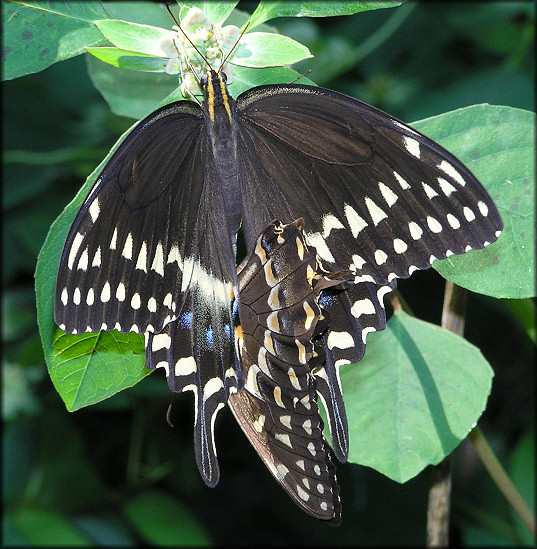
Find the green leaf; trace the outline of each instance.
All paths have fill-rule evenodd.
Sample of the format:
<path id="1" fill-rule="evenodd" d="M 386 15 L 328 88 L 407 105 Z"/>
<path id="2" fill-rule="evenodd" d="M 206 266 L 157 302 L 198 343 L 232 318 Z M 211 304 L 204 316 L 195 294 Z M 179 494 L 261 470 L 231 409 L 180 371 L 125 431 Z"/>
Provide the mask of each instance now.
<path id="1" fill-rule="evenodd" d="M 94 21 L 96 25 L 104 36 L 117 48 L 133 52 L 143 53 L 158 57 L 167 57 L 165 53 L 160 47 L 160 43 L 167 38 L 173 39 L 177 34 L 172 31 L 148 25 L 144 25 L 120 20 L 113 20 L 109 19 L 105 20 Z"/>
<path id="2" fill-rule="evenodd" d="M 485 104 L 463 108 L 411 124 L 415 128 L 441 144 L 458 157 L 475 174 L 492 196 L 504 222 L 504 229 L 498 241 L 483 250 L 470 252 L 460 256 L 454 256 L 442 261 L 436 261 L 433 265 L 445 278 L 472 291 L 500 298 L 522 298 L 535 296 L 535 248 L 534 231 L 535 219 L 534 114 L 520 109 Z"/>
<path id="3" fill-rule="evenodd" d="M 8 80 L 41 71 L 54 63 L 85 53 L 84 47 L 102 45 L 106 42 L 93 24 L 93 20 L 104 18 L 108 15 L 100 2 L 12 2 L 2 2 L 3 40 L 3 79 Z"/>
<path id="4" fill-rule="evenodd" d="M 69 411 L 74 411 L 83 407 L 97 403 L 134 384 L 151 372 L 145 366 L 145 352 L 143 338 L 135 333 L 122 334 L 116 331 L 109 332 L 89 333 L 82 335 L 65 334 L 58 327 L 53 344 L 53 350 L 49 364 L 49 373 L 55 387 Z"/>
<path id="5" fill-rule="evenodd" d="M 479 350 L 462 338 L 437 326 L 413 318 L 398 310 L 389 321 L 384 331 L 370 335 L 365 358 L 357 365 L 344 366 L 340 371 L 349 425 L 350 445 L 349 461 L 374 468 L 390 478 L 402 483 L 412 478 L 430 464 L 436 464 L 453 451 L 475 425 L 484 410 L 491 387 L 493 372 Z"/>
<path id="6" fill-rule="evenodd" d="M 158 491 L 149 491 L 140 494 L 130 499 L 125 503 L 124 510 L 125 515 L 130 524 L 142 537 L 145 542 L 152 545 L 191 546 L 207 546 L 211 544 L 208 535 L 202 526 L 186 507 L 166 494 Z"/>
<path id="7" fill-rule="evenodd" d="M 234 52 L 230 60 L 230 64 L 248 67 L 259 67 L 280 66 L 293 64 L 308 58 L 313 57 L 307 47 L 286 36 L 270 33 L 256 32 L 258 33 L 245 34 L 240 41 L 239 45 Z"/>
<path id="8" fill-rule="evenodd" d="M 391 8 L 399 6 L 403 2 L 378 2 L 374 1 L 364 2 L 343 2 L 339 1 L 327 2 L 275 2 L 271 0 L 262 0 L 258 5 L 250 18 L 248 28 L 251 30 L 266 21 L 278 17 L 325 17 L 347 15 L 376 9 L 387 8 Z"/>
<path id="9" fill-rule="evenodd" d="M 22 535 L 29 545 L 40 546 L 90 546 L 94 544 L 68 521 L 59 514 L 46 510 L 24 507 L 10 514 L 11 523 Z"/>
<path id="10" fill-rule="evenodd" d="M 112 112 L 120 116 L 124 116 L 136 119 L 141 119 L 156 109 L 161 102 L 178 87 L 178 78 L 171 77 L 166 73 L 156 73 L 122 70 L 97 60 L 92 57 L 88 57 L 88 71 L 95 86 L 106 100 Z"/>
<path id="11" fill-rule="evenodd" d="M 212 24 L 221 25 L 225 22 L 235 7 L 238 3 L 238 1 L 224 1 L 220 0 L 217 2 L 209 0 L 204 2 L 198 1 L 194 1 L 190 2 L 186 1 L 178 1 L 181 11 L 181 17 L 185 16 L 184 15 L 183 11 L 192 7 L 197 7 L 202 11 Z"/>
<path id="12" fill-rule="evenodd" d="M 64 334 L 54 324 L 54 300 L 56 276 L 61 255 L 67 234 L 74 218 L 83 200 L 93 185 L 98 175 L 117 148 L 130 132 L 132 128 L 121 136 L 107 156 L 88 178 L 78 193 L 52 225 L 38 257 L 35 275 L 35 281 L 38 325 L 45 357 L 51 378 L 69 410 L 73 410 L 100 401 L 137 382 L 150 372 L 144 368 L 144 348 L 140 336 L 133 334 L 122 335 L 116 332 L 95 334 L 86 334 L 78 336 Z"/>
<path id="13" fill-rule="evenodd" d="M 166 59 L 157 57 L 148 54 L 125 50 L 113 47 L 100 47 L 98 48 L 86 48 L 88 52 L 98 59 L 117 68 L 139 71 L 150 72 L 165 72 L 166 64 Z"/>
<path id="14" fill-rule="evenodd" d="M 230 92 L 234 98 L 253 87 L 268 84 L 276 84 L 284 82 L 290 82 L 300 77 L 299 82 L 308 85 L 315 85 L 312 81 L 307 78 L 302 76 L 292 69 L 281 67 L 272 67 L 261 70 L 245 67 L 235 67 L 233 73 L 233 84 L 229 86 Z"/>

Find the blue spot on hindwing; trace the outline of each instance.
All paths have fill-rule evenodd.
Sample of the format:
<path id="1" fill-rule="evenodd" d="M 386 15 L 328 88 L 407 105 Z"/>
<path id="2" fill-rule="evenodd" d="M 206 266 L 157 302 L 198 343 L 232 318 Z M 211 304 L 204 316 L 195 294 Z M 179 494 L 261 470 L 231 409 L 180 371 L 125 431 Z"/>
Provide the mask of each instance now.
<path id="1" fill-rule="evenodd" d="M 184 312 L 179 318 L 179 322 L 182 328 L 191 329 L 192 327 L 192 320 L 193 316 L 192 312 Z"/>
<path id="2" fill-rule="evenodd" d="M 209 326 L 206 331 L 206 340 L 209 346 L 209 349 L 212 350 L 214 349 L 214 334 L 212 326 Z"/>
<path id="3" fill-rule="evenodd" d="M 328 307 L 336 302 L 336 298 L 334 294 L 324 292 L 323 291 L 319 297 L 318 302 L 321 307 Z"/>

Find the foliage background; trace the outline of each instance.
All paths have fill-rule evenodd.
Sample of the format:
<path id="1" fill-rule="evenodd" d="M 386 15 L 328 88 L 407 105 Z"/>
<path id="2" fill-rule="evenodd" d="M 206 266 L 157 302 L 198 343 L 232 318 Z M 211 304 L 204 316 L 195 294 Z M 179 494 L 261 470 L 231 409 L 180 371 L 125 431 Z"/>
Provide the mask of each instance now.
<path id="1" fill-rule="evenodd" d="M 90 408 L 69 415 L 48 378 L 36 325 L 33 274 L 36 258 L 50 225 L 132 120 L 113 116 L 87 76 L 85 55 L 3 84 L 3 282 L 3 495 L 6 506 L 4 544 L 74 543 L 131 545 L 142 542 L 238 544 L 273 543 L 396 545 L 424 543 L 429 474 L 428 470 L 401 486 L 368 469 L 354 465 L 337 465 L 344 513 L 342 526 L 335 531 L 309 518 L 294 506 L 264 467 L 227 410 L 221 411 L 215 431 L 222 477 L 216 490 L 206 489 L 196 469 L 192 439 L 193 403 L 190 393 L 174 399 L 174 430 L 169 429 L 164 417 L 171 398 L 164 380 L 157 372 L 132 389 Z M 409 122 L 467 105 L 485 102 L 534 110 L 533 3 L 406 4 L 398 8 L 327 19 L 283 19 L 270 22 L 282 32 L 309 46 L 315 58 L 294 66 L 320 85 L 352 95 Z M 534 442 L 533 345 L 520 321 L 529 319 L 512 313 L 514 304 L 473 295 L 469 302 L 465 337 L 480 348 L 495 370 L 492 394 L 480 425 L 528 502 L 533 495 Z M 531 542 L 476 458 L 471 446 L 466 441 L 454 453 L 453 545 L 499 545 Z M 439 324 L 443 291 L 442 277 L 430 269 L 400 283 L 400 289 L 417 317 Z M 257 3 L 247 1 L 238 7 L 251 12 Z"/>

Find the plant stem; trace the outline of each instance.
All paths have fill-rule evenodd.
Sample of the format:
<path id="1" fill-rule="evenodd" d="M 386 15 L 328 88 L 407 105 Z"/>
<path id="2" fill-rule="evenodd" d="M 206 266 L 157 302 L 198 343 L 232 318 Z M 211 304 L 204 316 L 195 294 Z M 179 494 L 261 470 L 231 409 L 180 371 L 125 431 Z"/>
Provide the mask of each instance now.
<path id="1" fill-rule="evenodd" d="M 372 53 L 388 40 L 388 38 L 394 34 L 417 6 L 417 3 L 412 2 L 402 5 L 396 9 L 388 20 L 376 31 L 359 45 L 355 53 L 354 60 L 354 65 L 360 61 L 368 56 Z"/>
<path id="2" fill-rule="evenodd" d="M 492 450 L 485 437 L 479 427 L 475 427 L 468 436 L 471 441 L 478 456 L 499 489 L 528 529 L 534 537 L 536 537 L 535 520 L 533 513 L 521 496 Z"/>
<path id="3" fill-rule="evenodd" d="M 427 513 L 427 536 L 426 547 L 447 547 L 449 544 L 449 526 L 451 487 L 452 480 L 451 475 L 451 459 L 448 455 L 441 463 L 432 468 L 431 485 L 429 492 L 429 497 Z"/>
<path id="4" fill-rule="evenodd" d="M 504 496 L 535 538 L 536 535 L 535 526 L 535 520 L 532 512 L 520 495 L 493 452 L 480 429 L 476 426 L 468 436 L 481 461 Z M 467 291 L 448 281 L 446 287 L 442 320 L 442 326 L 462 336 L 464 329 L 464 314 L 467 298 Z"/>
<path id="5" fill-rule="evenodd" d="M 438 465 L 433 467 L 427 514 L 427 547 L 447 547 L 449 543 L 449 526 L 451 491 L 451 461 L 449 455 Z M 467 301 L 467 291 L 446 280 L 441 326 L 444 328 L 462 336 L 464 331 L 466 305 Z"/>

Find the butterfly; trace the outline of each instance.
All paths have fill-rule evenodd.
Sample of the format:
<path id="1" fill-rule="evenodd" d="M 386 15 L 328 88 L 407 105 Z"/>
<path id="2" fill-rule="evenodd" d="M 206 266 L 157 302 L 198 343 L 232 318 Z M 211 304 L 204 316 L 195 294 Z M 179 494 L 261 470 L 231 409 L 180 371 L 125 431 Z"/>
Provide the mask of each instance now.
<path id="1" fill-rule="evenodd" d="M 328 444 L 323 435 L 323 422 L 319 414 L 317 396 L 328 400 L 328 409 L 337 410 L 340 403 L 331 403 L 331 394 L 316 383 L 318 379 L 331 379 L 321 339 L 328 325 L 327 312 L 318 304 L 322 293 L 340 287 L 343 279 L 340 273 L 327 273 L 318 259 L 314 248 L 308 246 L 303 233 L 303 219 L 285 225 L 276 219 L 264 229 L 253 249 L 237 269 L 239 284 L 241 331 L 239 342 L 245 378 L 244 390 L 229 395 L 228 404 L 242 429 L 270 471 L 297 504 L 312 516 L 338 524 L 341 519 L 341 507 L 334 466 L 331 460 Z M 332 394 L 340 394 L 340 387 L 336 382 L 332 388 Z"/>
<path id="2" fill-rule="evenodd" d="M 323 333 L 312 335 L 314 348 L 324 361 L 315 378 L 315 390 L 326 405 L 334 453 L 343 462 L 348 455 L 348 432 L 338 374 L 339 367 L 362 359 L 367 334 L 386 326 L 382 297 L 415 270 L 429 268 L 434 260 L 482 248 L 497 239 L 502 229 L 501 217 L 486 190 L 461 162 L 435 142 L 382 111 L 334 91 L 297 84 L 259 86 L 234 99 L 228 94 L 225 74 L 211 69 L 200 79 L 205 98 L 201 106 L 185 100 L 163 106 L 138 123 L 109 159 L 81 206 L 68 233 L 59 264 L 55 298 L 55 321 L 63 331 L 76 334 L 106 330 L 144 334 L 148 368 L 164 368 L 172 392 L 193 391 L 195 396 L 194 438 L 198 468 L 206 484 L 214 487 L 220 478 L 213 433 L 216 414 L 229 401 L 240 422 L 249 414 L 248 374 L 261 359 L 241 349 L 246 310 L 241 305 L 241 281 L 248 278 L 249 268 L 236 273 L 236 236 L 241 228 L 248 252 L 259 249 L 258 239 L 276 218 L 286 223 L 302 218 L 304 244 L 312 248 L 326 273 L 346 273 L 346 290 L 323 289 L 317 298 L 329 321 Z M 335 504 L 324 515 L 303 500 L 299 504 L 315 516 L 331 522 L 338 514 Z M 270 444 L 263 449 L 266 464 L 284 480 L 277 465 L 271 465 Z M 264 397 L 258 406 L 269 414 L 278 409 Z M 265 283 L 273 279 L 265 270 Z M 251 430 L 250 439 L 259 452 Z"/>

